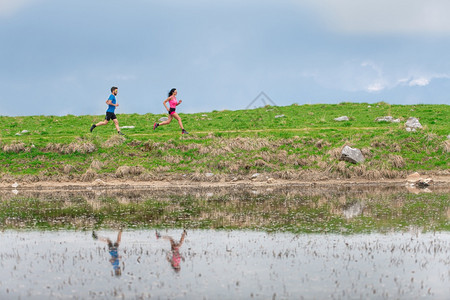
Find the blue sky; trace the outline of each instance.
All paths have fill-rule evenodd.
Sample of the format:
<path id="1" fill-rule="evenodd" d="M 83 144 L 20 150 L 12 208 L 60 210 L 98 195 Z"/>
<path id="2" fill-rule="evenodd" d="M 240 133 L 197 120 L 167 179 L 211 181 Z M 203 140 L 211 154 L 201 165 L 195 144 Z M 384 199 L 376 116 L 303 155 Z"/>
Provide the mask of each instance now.
<path id="1" fill-rule="evenodd" d="M 450 103 L 450 18 L 446 15 L 450 10 L 450 1 L 440 0 L 312 0 L 244 1 L 168 0 L 164 1 L 142 0 L 117 1 L 113 0 L 0 0 L 0 115 L 67 115 L 104 114 L 110 86 L 119 86 L 117 113 L 164 113 L 163 101 L 172 87 L 176 87 L 183 103 L 177 110 L 188 113 L 244 109 L 262 90 L 279 106 L 293 104 L 385 101 L 393 104 Z"/>

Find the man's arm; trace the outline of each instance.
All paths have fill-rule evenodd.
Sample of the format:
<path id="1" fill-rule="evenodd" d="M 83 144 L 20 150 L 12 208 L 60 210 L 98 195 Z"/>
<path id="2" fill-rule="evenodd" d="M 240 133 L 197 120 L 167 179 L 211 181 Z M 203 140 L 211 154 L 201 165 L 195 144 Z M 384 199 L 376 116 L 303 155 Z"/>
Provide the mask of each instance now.
<path id="1" fill-rule="evenodd" d="M 117 107 L 118 106 L 120 105 L 118 104 L 114 104 L 111 102 L 113 101 L 108 99 L 106 102 L 107 105 L 112 105 Z"/>

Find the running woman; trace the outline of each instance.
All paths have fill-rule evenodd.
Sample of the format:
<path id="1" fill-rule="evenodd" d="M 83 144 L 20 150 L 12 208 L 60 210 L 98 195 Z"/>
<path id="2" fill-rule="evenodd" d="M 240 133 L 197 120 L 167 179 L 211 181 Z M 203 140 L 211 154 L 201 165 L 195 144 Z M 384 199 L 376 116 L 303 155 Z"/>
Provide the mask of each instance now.
<path id="1" fill-rule="evenodd" d="M 177 101 L 176 97 L 177 93 L 177 92 L 176 88 L 172 88 L 170 91 L 166 100 L 164 100 L 163 104 L 168 112 L 169 114 L 168 120 L 158 123 L 155 122 L 153 126 L 153 130 L 154 130 L 159 126 L 170 124 L 173 118 L 177 120 L 179 125 L 182 130 L 182 134 L 188 134 L 188 133 L 184 128 L 180 117 L 176 112 L 176 106 L 180 105 L 182 102 L 182 100 Z M 169 107 L 167 107 L 167 102 L 169 102 Z"/>
<path id="2" fill-rule="evenodd" d="M 180 242 L 176 242 L 172 237 L 168 236 L 161 236 L 161 235 L 157 230 L 156 233 L 156 237 L 157 239 L 161 238 L 170 242 L 171 246 L 171 251 L 168 252 L 166 256 L 166 260 L 171 264 L 171 266 L 176 273 L 179 273 L 181 269 L 180 262 L 181 264 L 181 260 L 185 261 L 184 257 L 180 254 L 180 248 L 182 245 L 187 234 L 187 230 L 183 230 L 183 232 L 179 241 Z"/>
<path id="3" fill-rule="evenodd" d="M 107 125 L 111 119 L 112 119 L 119 135 L 125 135 L 120 131 L 119 124 L 117 118 L 115 114 L 115 108 L 119 106 L 118 102 L 116 105 L 116 96 L 118 92 L 118 88 L 114 86 L 111 89 L 111 94 L 106 102 L 107 106 L 108 104 L 108 110 L 107 108 L 105 120 L 91 126 L 90 131 L 91 132 L 98 126 Z"/>

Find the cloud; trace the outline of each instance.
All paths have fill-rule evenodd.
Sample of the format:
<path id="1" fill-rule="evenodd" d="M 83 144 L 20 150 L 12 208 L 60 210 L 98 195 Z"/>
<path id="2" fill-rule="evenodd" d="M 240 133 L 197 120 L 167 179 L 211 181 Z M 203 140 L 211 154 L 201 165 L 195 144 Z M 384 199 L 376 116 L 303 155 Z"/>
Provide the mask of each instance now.
<path id="1" fill-rule="evenodd" d="M 430 83 L 430 79 L 424 78 L 426 77 L 422 77 L 420 78 L 414 79 L 410 81 L 409 81 L 408 85 L 411 86 L 425 86 L 429 84 Z"/>
<path id="2" fill-rule="evenodd" d="M 333 31 L 350 34 L 450 34 L 450 19 L 447 15 L 450 10 L 450 1 L 444 0 L 430 0 L 426 1 L 422 0 L 352 0 L 323 0 L 319 1 L 313 0 L 308 0 L 301 3 L 314 10 L 325 26 Z"/>
<path id="3" fill-rule="evenodd" d="M 22 9 L 26 7 L 39 1 L 40 0 L 0 0 L 0 17 L 9 17 L 13 15 Z"/>

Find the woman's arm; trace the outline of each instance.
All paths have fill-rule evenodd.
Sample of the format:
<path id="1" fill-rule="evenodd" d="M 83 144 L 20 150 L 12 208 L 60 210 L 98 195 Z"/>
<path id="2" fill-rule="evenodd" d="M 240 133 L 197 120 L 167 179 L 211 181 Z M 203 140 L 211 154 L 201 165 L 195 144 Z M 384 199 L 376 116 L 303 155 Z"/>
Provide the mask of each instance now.
<path id="1" fill-rule="evenodd" d="M 168 112 L 169 110 L 169 109 L 166 104 L 169 100 L 170 102 L 171 97 L 169 97 L 165 100 L 164 100 L 163 104 L 165 107 Z"/>

